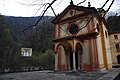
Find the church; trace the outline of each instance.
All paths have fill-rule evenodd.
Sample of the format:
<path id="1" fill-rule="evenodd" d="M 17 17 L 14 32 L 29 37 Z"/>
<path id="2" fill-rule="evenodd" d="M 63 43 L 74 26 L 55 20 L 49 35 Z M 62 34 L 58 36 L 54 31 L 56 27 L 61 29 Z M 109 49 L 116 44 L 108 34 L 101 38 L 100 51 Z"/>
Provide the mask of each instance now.
<path id="1" fill-rule="evenodd" d="M 54 49 L 55 53 L 55 70 L 60 71 L 71 70 L 75 71 L 77 70 L 88 71 L 93 72 L 104 68 L 105 69 L 111 69 L 112 67 L 111 55 L 109 43 L 109 39 L 107 26 L 105 18 L 105 11 L 102 9 L 97 9 L 93 7 L 90 7 L 90 3 L 88 7 L 74 5 L 72 1 L 71 1 L 69 6 L 52 21 L 55 25 L 55 40 L 54 38 L 55 45 Z"/>

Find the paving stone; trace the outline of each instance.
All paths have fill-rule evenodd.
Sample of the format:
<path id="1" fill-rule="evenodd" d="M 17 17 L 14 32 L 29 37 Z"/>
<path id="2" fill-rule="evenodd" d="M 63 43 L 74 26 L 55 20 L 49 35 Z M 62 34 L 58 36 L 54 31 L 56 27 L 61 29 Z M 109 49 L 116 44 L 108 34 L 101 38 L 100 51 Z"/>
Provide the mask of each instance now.
<path id="1" fill-rule="evenodd" d="M 61 72 L 47 71 L 36 71 L 32 72 L 28 72 L 14 73 L 0 74 L 0 80 L 95 80 L 99 78 L 104 75 L 106 74 L 100 73 L 91 73 L 83 72 L 77 71 L 79 72 L 65 71 L 67 72 L 63 71 L 65 72 Z M 107 80 L 107 78 L 105 79 Z"/>

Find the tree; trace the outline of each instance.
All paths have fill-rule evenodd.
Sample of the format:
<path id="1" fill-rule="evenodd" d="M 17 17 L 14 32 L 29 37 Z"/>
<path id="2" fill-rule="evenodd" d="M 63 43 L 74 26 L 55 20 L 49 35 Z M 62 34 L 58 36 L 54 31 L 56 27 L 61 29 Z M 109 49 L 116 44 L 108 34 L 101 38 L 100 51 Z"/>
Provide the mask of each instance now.
<path id="1" fill-rule="evenodd" d="M 26 37 L 24 41 L 23 40 L 24 47 L 32 47 L 33 49 L 33 51 L 39 51 L 37 52 L 43 51 L 44 52 L 49 48 L 53 49 L 53 41 L 51 40 L 53 40 L 54 26 L 52 23 L 49 22 L 52 20 L 52 17 L 48 19 L 45 19 L 38 24 L 40 25 L 36 26 L 38 27 L 34 29 L 28 30 L 25 32 L 27 33 L 25 37 Z"/>
<path id="2" fill-rule="evenodd" d="M 13 64 L 11 60 L 12 60 L 16 57 L 12 57 L 18 55 L 19 50 L 20 46 L 20 44 L 16 43 L 13 38 L 11 34 L 11 32 L 9 26 L 7 25 L 6 24 L 4 20 L 3 16 L 0 15 L 0 64 L 3 66 L 0 66 L 0 67 L 4 68 L 2 67 L 9 67 L 14 66 L 11 64 Z"/>
<path id="3" fill-rule="evenodd" d="M 119 32 L 120 30 L 119 26 L 120 26 L 119 24 L 120 20 L 120 16 L 109 16 L 107 19 L 107 21 L 109 32 Z"/>

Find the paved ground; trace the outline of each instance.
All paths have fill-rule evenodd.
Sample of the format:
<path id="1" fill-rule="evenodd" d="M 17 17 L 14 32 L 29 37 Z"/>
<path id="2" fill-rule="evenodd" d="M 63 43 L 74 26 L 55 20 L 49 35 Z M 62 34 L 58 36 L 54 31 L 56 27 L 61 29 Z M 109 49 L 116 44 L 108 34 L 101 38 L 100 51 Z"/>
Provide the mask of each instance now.
<path id="1" fill-rule="evenodd" d="M 0 80 L 95 80 L 104 75 L 105 74 L 107 73 L 94 73 L 80 72 L 81 71 L 75 72 L 70 71 L 60 72 L 46 71 L 35 71 L 33 72 L 28 72 L 14 73 L 0 74 Z"/>

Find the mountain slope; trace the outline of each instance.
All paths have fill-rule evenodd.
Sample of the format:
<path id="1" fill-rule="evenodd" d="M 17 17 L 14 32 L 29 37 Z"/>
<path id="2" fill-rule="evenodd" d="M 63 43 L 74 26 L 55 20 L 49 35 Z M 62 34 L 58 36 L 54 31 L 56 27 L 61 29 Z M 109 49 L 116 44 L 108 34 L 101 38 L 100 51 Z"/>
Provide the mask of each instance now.
<path id="1" fill-rule="evenodd" d="M 6 21 L 8 25 L 9 23 L 10 28 L 11 26 L 12 32 L 16 37 L 19 36 L 19 35 L 21 31 L 29 26 L 35 24 L 33 23 L 37 23 L 35 22 L 40 18 L 38 17 L 16 17 L 8 16 L 4 16 L 4 17 Z"/>
<path id="2" fill-rule="evenodd" d="M 107 18 L 108 29 L 109 33 L 114 32 L 120 32 L 120 23 L 119 25 L 120 21 L 120 16 L 111 16 Z"/>

